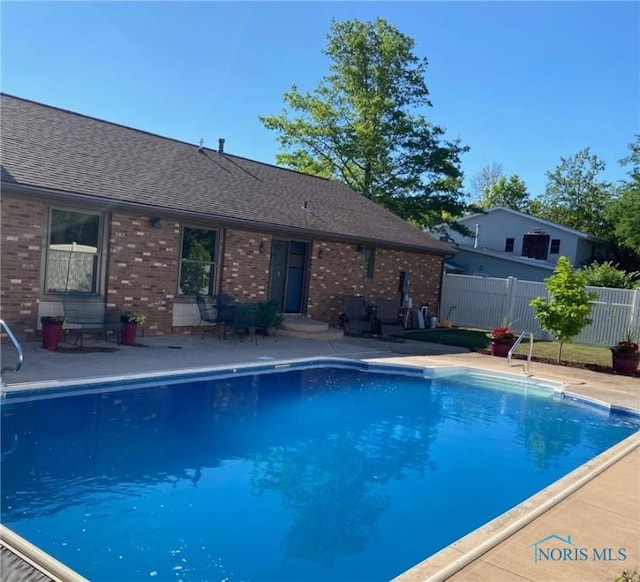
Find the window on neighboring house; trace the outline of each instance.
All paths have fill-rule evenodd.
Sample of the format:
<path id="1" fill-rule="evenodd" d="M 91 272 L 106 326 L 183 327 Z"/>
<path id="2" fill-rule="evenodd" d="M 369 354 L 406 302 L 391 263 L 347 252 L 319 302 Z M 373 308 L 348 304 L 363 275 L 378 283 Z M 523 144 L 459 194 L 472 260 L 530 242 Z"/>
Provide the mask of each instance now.
<path id="1" fill-rule="evenodd" d="M 212 230 L 183 227 L 179 287 L 179 295 L 214 295 L 214 290 L 217 231 Z"/>
<path id="2" fill-rule="evenodd" d="M 514 247 L 515 239 L 513 238 L 506 238 L 505 245 L 505 252 L 512 252 L 514 251 Z"/>
<path id="3" fill-rule="evenodd" d="M 550 254 L 559 254 L 560 250 L 560 239 L 551 239 L 550 248 Z"/>
<path id="4" fill-rule="evenodd" d="M 544 233 L 534 232 L 525 234 L 523 238 L 522 255 L 524 257 L 541 260 L 546 260 L 549 246 L 550 236 Z"/>
<path id="5" fill-rule="evenodd" d="M 360 247 L 360 250 L 362 258 L 362 273 L 365 278 L 372 279 L 374 274 L 374 263 L 375 253 L 374 249 L 367 247 Z"/>
<path id="6" fill-rule="evenodd" d="M 103 217 L 97 213 L 56 209 L 51 209 L 49 217 L 49 237 L 47 249 L 45 272 L 45 292 L 49 293 L 66 292 L 97 293 L 99 275 L 101 238 Z"/>

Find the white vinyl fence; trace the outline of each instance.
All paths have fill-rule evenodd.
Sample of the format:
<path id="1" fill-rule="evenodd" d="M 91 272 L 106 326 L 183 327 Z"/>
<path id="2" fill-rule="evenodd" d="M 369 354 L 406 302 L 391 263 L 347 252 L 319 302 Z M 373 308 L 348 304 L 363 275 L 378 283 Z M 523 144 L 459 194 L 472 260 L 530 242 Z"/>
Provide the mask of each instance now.
<path id="1" fill-rule="evenodd" d="M 443 280 L 439 318 L 450 321 L 454 326 L 471 327 L 488 330 L 500 326 L 505 319 L 517 333 L 524 330 L 533 332 L 535 338 L 552 339 L 539 326 L 534 316 L 534 310 L 529 305 L 530 301 L 537 296 L 547 296 L 545 283 L 518 280 L 512 277 L 506 279 L 450 274 L 445 274 Z M 628 330 L 638 330 L 640 326 L 640 289 L 631 290 L 597 287 L 587 287 L 587 291 L 594 291 L 598 294 L 590 316 L 593 320 L 574 341 L 578 343 L 606 346 L 610 346 L 625 338 Z"/>

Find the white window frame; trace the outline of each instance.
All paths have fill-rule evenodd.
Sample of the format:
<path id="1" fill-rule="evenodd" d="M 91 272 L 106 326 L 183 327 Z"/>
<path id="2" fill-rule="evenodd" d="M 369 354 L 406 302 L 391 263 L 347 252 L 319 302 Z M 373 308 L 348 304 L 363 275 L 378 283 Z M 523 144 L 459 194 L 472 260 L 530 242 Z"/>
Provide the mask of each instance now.
<path id="1" fill-rule="evenodd" d="M 43 286 L 45 294 L 52 295 L 67 293 L 84 294 L 88 296 L 100 294 L 103 278 L 103 256 L 105 245 L 104 237 L 105 225 L 105 214 L 101 212 L 84 208 L 57 206 L 52 206 L 48 209 L 45 251 L 43 259 Z M 63 212 L 94 216 L 98 217 L 98 231 L 96 235 L 97 245 L 94 251 L 87 245 L 78 244 L 74 241 L 56 245 L 65 248 L 53 249 L 51 243 L 53 216 L 55 212 Z M 82 275 L 82 264 L 92 263 L 91 271 L 88 277 Z M 54 262 L 53 257 L 55 252 L 59 253 L 59 265 L 56 273 L 53 266 Z M 64 277 L 64 285 L 55 286 L 53 280 L 56 276 L 61 282 Z M 77 280 L 77 285 L 70 285 L 70 278 Z M 88 286 L 82 285 L 83 278 L 89 282 Z M 63 263 L 66 257 L 66 268 Z"/>
<path id="2" fill-rule="evenodd" d="M 181 230 L 179 268 L 177 286 L 177 295 L 181 297 L 194 297 L 199 294 L 210 297 L 215 296 L 217 287 L 219 258 L 219 253 L 221 238 L 221 229 L 196 225 L 183 225 Z M 210 261 L 202 261 L 188 260 L 183 257 L 185 234 L 186 229 L 214 232 L 215 236 L 215 241 L 211 259 Z M 207 293 L 185 293 L 182 289 L 182 282 L 183 268 L 186 263 L 206 265 L 209 265 L 210 269 L 208 276 L 208 286 Z"/>

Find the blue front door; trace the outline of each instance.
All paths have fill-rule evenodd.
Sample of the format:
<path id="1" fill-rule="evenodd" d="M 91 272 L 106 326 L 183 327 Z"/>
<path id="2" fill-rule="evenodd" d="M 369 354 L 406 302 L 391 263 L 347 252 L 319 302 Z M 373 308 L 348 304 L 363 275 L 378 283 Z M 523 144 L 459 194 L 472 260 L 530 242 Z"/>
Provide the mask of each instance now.
<path id="1" fill-rule="evenodd" d="M 286 313 L 301 313 L 302 309 L 306 276 L 307 254 L 308 243 L 301 241 L 292 241 L 272 239 L 269 287 L 269 300 L 276 299 L 279 303 L 279 311 Z"/>

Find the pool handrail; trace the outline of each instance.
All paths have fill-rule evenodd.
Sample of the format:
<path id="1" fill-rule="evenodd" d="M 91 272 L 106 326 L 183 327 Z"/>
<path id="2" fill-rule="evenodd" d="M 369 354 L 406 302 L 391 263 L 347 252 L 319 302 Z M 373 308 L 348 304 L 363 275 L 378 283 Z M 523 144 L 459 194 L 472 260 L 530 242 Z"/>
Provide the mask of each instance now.
<path id="1" fill-rule="evenodd" d="M 0 319 L 0 331 L 4 330 L 16 349 L 18 353 L 18 362 L 15 367 L 7 366 L 0 368 L 0 385 L 4 385 L 3 375 L 5 371 L 18 371 L 22 366 L 24 359 L 23 350 L 21 345 L 15 336 L 7 323 L 2 319 Z"/>
<path id="2" fill-rule="evenodd" d="M 517 348 L 527 334 L 528 334 L 529 338 L 529 351 L 525 367 L 524 368 L 525 373 L 529 373 L 530 364 L 532 356 L 533 349 L 533 345 L 534 337 L 531 331 L 523 330 L 512 346 L 508 353 L 507 360 L 508 366 L 511 366 L 511 360 L 514 353 Z"/>

